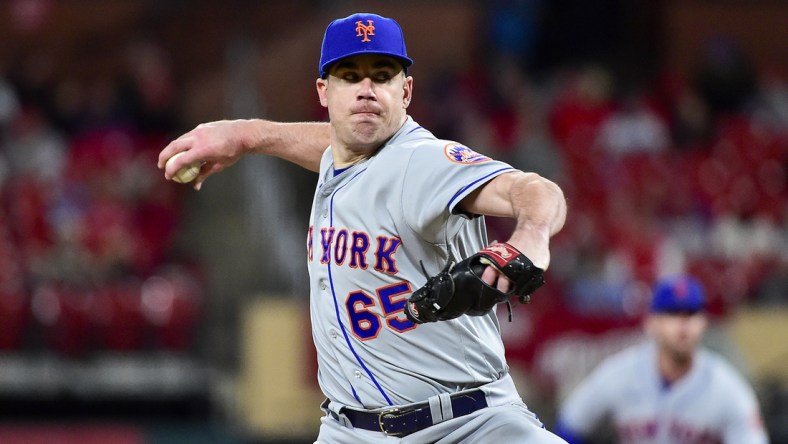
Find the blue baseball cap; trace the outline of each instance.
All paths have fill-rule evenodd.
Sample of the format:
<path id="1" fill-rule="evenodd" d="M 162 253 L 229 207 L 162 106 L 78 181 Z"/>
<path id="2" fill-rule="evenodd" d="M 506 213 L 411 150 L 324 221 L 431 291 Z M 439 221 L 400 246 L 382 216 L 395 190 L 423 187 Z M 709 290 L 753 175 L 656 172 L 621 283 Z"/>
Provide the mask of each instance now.
<path id="1" fill-rule="evenodd" d="M 691 313 L 695 313 L 704 309 L 705 305 L 705 300 L 703 287 L 698 280 L 688 276 L 679 276 L 660 280 L 654 287 L 650 310 L 653 313 L 679 313 L 684 312 Z"/>
<path id="2" fill-rule="evenodd" d="M 394 57 L 407 69 L 413 62 L 407 55 L 403 32 L 400 26 L 395 20 L 370 13 L 356 13 L 344 18 L 334 20 L 328 26 L 325 32 L 322 44 L 319 68 L 319 76 L 326 79 L 329 66 L 347 57 L 362 54 L 379 54 Z"/>

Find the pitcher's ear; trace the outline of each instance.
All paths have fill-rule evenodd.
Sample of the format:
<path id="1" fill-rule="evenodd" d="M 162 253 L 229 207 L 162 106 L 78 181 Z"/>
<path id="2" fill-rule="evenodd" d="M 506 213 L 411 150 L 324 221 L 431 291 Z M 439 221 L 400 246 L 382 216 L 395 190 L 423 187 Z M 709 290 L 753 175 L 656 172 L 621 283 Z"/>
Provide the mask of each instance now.
<path id="1" fill-rule="evenodd" d="M 319 98 L 320 103 L 323 107 L 327 107 L 326 93 L 328 80 L 319 77 L 316 81 L 316 88 Z"/>
<path id="2" fill-rule="evenodd" d="M 412 99 L 413 83 L 413 78 L 409 76 L 406 76 L 403 85 L 404 92 L 403 96 L 403 100 L 404 108 L 408 108 L 409 105 Z"/>

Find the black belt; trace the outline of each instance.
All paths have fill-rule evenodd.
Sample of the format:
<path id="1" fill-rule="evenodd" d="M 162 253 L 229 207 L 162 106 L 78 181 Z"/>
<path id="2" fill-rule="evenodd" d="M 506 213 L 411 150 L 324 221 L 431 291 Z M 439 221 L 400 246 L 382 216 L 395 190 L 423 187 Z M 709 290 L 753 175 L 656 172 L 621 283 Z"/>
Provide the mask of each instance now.
<path id="1" fill-rule="evenodd" d="M 403 437 L 434 425 L 429 402 L 425 402 L 403 408 L 393 408 L 376 412 L 362 411 L 349 408 L 343 408 L 339 411 L 347 418 L 354 428 L 359 428 L 372 431 L 382 432 L 390 436 Z M 484 392 L 480 390 L 474 390 L 450 396 L 453 415 L 454 418 L 464 416 L 472 413 L 488 406 Z M 340 417 L 334 412 L 329 410 L 329 414 L 338 421 Z M 329 401 L 325 400 L 321 407 L 328 410 Z"/>

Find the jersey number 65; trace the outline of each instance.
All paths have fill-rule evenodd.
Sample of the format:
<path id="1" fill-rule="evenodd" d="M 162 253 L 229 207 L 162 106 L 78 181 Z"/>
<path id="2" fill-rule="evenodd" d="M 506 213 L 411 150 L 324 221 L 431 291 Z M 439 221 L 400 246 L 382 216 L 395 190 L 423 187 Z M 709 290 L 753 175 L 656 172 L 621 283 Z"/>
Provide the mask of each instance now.
<path id="1" fill-rule="evenodd" d="M 376 305 L 380 306 L 387 326 L 393 330 L 400 333 L 413 329 L 418 325 L 406 319 L 404 311 L 407 298 L 412 292 L 409 282 L 404 281 L 376 289 L 377 299 L 362 290 L 354 291 L 348 294 L 346 305 L 348 312 L 352 331 L 355 336 L 364 341 L 376 338 L 382 329 L 381 315 L 372 310 Z"/>

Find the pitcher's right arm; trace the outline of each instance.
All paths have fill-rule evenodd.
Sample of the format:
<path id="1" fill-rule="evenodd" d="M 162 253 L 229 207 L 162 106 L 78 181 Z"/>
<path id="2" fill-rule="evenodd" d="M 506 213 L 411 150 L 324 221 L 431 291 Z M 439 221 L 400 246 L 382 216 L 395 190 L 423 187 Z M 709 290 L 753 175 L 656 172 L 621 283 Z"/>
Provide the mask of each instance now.
<path id="1" fill-rule="evenodd" d="M 247 120 L 224 120 L 201 124 L 169 143 L 160 153 L 158 159 L 158 168 L 165 169 L 165 178 L 169 180 L 181 168 L 196 162 L 203 163 L 200 174 L 193 183 L 194 189 L 199 190 L 206 178 L 233 165 L 245 154 L 262 154 L 276 156 L 312 171 L 318 172 L 321 156 L 330 143 L 330 129 L 328 123 L 318 122 L 300 122 L 296 123 L 276 122 L 263 119 L 249 119 Z M 166 160 L 180 152 L 185 153 L 165 168 Z"/>

